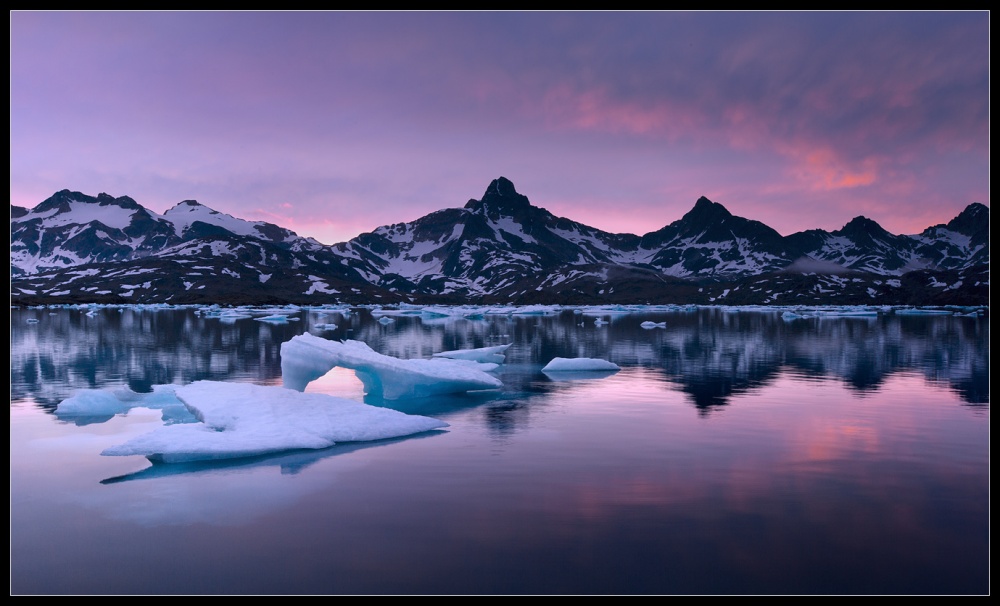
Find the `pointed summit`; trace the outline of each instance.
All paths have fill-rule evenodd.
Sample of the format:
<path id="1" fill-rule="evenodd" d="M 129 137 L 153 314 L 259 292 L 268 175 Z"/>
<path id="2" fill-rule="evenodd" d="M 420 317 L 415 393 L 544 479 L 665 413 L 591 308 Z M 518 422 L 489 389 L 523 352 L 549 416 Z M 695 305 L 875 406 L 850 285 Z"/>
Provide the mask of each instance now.
<path id="1" fill-rule="evenodd" d="M 972 203 L 964 210 L 947 224 L 947 228 L 956 232 L 971 236 L 984 229 L 988 229 L 989 219 L 989 208 L 981 203 Z"/>
<path id="2" fill-rule="evenodd" d="M 165 211 L 164 215 L 194 211 L 200 209 L 205 209 L 212 213 L 216 212 L 200 203 L 195 200 L 188 199 L 180 202 Z"/>
<path id="3" fill-rule="evenodd" d="M 481 200 L 470 200 L 464 207 L 474 211 L 492 211 L 504 214 L 513 214 L 527 210 L 531 206 L 527 197 L 522 195 L 517 192 L 513 183 L 508 179 L 501 176 L 490 183 Z"/>
<path id="4" fill-rule="evenodd" d="M 877 238 L 891 237 L 891 235 L 875 221 L 863 216 L 858 216 L 853 219 L 840 230 L 836 234 L 847 237 L 858 242 Z"/>
<path id="5" fill-rule="evenodd" d="M 718 223 L 733 216 L 723 205 L 713 202 L 702 195 L 696 202 L 692 210 L 687 213 L 682 217 L 682 221 L 699 225 L 704 225 Z"/>

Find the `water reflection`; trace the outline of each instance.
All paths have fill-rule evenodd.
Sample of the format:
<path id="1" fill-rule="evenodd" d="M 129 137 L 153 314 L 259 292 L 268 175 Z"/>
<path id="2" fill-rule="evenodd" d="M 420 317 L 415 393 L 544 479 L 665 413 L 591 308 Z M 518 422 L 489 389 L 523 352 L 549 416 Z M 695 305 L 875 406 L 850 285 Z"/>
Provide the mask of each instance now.
<path id="1" fill-rule="evenodd" d="M 298 321 L 272 324 L 245 318 L 225 322 L 189 310 L 107 309 L 89 315 L 81 310 L 11 310 L 11 399 L 30 398 L 50 410 L 76 390 L 122 385 L 142 394 L 157 385 L 184 384 L 203 379 L 280 384 L 280 344 L 307 330 L 328 339 L 358 339 L 382 354 L 403 358 L 429 358 L 436 352 L 514 343 L 507 352 L 507 367 L 524 365 L 532 371 L 503 373 L 506 391 L 544 391 L 551 380 L 537 370 L 554 357 L 591 357 L 607 359 L 623 367 L 636 366 L 657 370 L 668 389 L 678 385 L 703 415 L 727 405 L 733 396 L 769 384 L 785 367 L 807 376 L 836 377 L 858 392 L 877 390 L 895 372 L 918 371 L 934 384 L 946 384 L 970 405 L 989 404 L 988 342 L 989 320 L 981 317 L 880 315 L 876 318 L 817 318 L 786 321 L 777 312 L 733 311 L 715 308 L 669 313 L 587 315 L 570 311 L 540 316 L 485 315 L 481 318 L 396 316 L 392 324 L 381 324 L 364 308 L 345 314 L 305 312 Z M 667 328 L 643 329 L 643 321 L 665 322 Z"/>

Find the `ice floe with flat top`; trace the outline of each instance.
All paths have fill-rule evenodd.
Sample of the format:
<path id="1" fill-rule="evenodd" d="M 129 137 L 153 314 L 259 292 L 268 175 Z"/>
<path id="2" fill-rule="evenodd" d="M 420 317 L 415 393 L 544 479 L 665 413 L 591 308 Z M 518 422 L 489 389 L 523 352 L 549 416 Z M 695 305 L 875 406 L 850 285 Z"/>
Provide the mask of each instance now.
<path id="1" fill-rule="evenodd" d="M 177 462 L 224 459 L 264 455 L 288 450 L 327 448 L 339 442 L 360 442 L 396 438 L 448 427 L 448 423 L 428 417 L 407 414 L 391 409 L 373 406 L 324 394 L 299 392 L 281 387 L 209 381 L 199 381 L 175 390 L 177 396 L 201 422 L 165 426 L 104 450 L 101 454 L 108 456 L 142 455 L 154 461 Z"/>
<path id="2" fill-rule="evenodd" d="M 303 391 L 308 383 L 323 376 L 335 367 L 351 369 L 362 382 L 367 394 L 390 400 L 480 390 L 499 389 L 503 382 L 486 372 L 473 361 L 442 358 L 432 359 L 401 359 L 377 353 L 361 341 L 332 341 L 306 333 L 292 338 L 281 345 L 281 359 L 283 383 L 286 388 Z"/>
<path id="3" fill-rule="evenodd" d="M 597 371 L 604 372 L 621 370 L 618 365 L 606 360 L 593 358 L 564 358 L 558 357 L 550 361 L 546 366 L 542 368 L 542 372 L 593 372 Z"/>
<path id="4" fill-rule="evenodd" d="M 666 328 L 666 322 L 661 322 L 645 321 L 640 324 L 641 327 L 645 329 Z"/>
<path id="5" fill-rule="evenodd" d="M 482 363 L 487 363 L 500 364 L 504 362 L 506 357 L 504 353 L 512 344 L 478 348 L 446 351 L 433 354 L 434 358 L 445 358 L 459 360 L 469 360 Z"/>

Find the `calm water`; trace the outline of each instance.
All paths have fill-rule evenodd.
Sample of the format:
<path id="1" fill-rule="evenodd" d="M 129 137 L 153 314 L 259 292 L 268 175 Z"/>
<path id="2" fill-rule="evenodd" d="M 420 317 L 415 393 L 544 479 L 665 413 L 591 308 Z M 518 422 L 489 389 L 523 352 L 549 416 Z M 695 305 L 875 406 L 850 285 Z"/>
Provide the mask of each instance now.
<path id="1" fill-rule="evenodd" d="M 895 316 L 782 321 L 778 313 L 715 310 L 617 315 L 605 327 L 571 310 L 548 316 L 487 316 L 479 320 L 402 317 L 385 327 L 361 309 L 346 317 L 303 310 L 299 321 L 277 326 L 250 319 L 224 322 L 184 310 L 103 309 L 88 317 L 82 309 L 11 310 L 11 594 L 22 594 L 985 594 L 989 593 L 989 322 L 987 318 Z M 506 386 L 500 391 L 376 404 L 448 421 L 448 430 L 410 438 L 212 464 L 152 464 L 142 457 L 103 457 L 99 452 L 161 425 L 160 411 L 137 408 L 110 418 L 58 418 L 55 406 L 79 389 L 151 388 L 206 379 L 281 385 L 279 344 L 305 331 L 332 339 L 355 338 L 396 357 L 427 357 L 438 351 L 513 343 L 499 375 Z M 617 374 L 583 380 L 559 380 L 540 371 L 555 356 L 605 358 L 623 367 Z M 353 373 L 337 369 L 307 389 L 357 399 L 366 398 Z M 666 329 L 642 329 L 643 320 L 666 321 Z M 337 330 L 319 331 L 317 323 L 337 322 Z"/>

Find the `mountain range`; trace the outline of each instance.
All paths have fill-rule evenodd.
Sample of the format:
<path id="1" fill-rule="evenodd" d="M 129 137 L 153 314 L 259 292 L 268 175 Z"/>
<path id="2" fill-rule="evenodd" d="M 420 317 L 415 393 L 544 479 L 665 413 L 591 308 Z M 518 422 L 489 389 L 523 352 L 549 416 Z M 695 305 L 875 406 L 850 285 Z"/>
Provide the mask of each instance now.
<path id="1" fill-rule="evenodd" d="M 985 305 L 989 302 L 989 207 L 975 202 L 946 224 L 934 225 L 915 235 L 892 235 L 871 219 L 859 216 L 834 232 L 815 229 L 783 236 L 763 223 L 731 214 L 725 207 L 702 196 L 682 218 L 646 235 L 610 233 L 555 215 L 531 202 L 504 176 L 491 181 L 481 199 L 471 199 L 461 208 L 445 208 L 410 222 L 383 226 L 342 243 L 327 246 L 274 224 L 238 219 L 188 199 L 159 215 L 128 197 L 92 196 L 63 189 L 31 209 L 11 205 L 11 304 L 122 303 L 322 304 L 335 301 L 349 303 L 605 304 L 609 303 Z"/>

